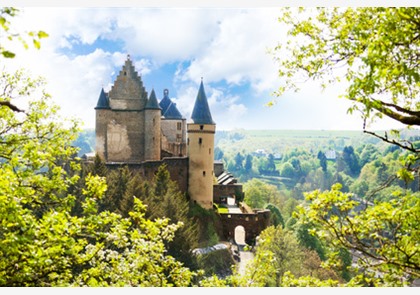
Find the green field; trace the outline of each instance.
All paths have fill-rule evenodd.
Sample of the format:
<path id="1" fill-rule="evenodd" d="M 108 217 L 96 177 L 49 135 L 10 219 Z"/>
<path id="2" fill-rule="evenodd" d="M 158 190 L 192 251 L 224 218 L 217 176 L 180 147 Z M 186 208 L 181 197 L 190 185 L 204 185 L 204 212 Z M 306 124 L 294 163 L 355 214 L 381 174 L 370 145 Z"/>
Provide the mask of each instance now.
<path id="1" fill-rule="evenodd" d="M 371 143 L 375 144 L 381 141 L 360 131 L 300 130 L 234 130 L 232 131 L 219 131 L 216 135 L 216 146 L 228 153 L 234 153 L 238 152 L 247 153 L 251 153 L 259 149 L 263 149 L 269 153 L 284 153 L 292 149 L 299 147 L 303 148 L 309 151 L 316 151 L 320 149 L 330 149 L 341 150 L 346 146 L 351 145 L 355 147 L 364 143 Z"/>

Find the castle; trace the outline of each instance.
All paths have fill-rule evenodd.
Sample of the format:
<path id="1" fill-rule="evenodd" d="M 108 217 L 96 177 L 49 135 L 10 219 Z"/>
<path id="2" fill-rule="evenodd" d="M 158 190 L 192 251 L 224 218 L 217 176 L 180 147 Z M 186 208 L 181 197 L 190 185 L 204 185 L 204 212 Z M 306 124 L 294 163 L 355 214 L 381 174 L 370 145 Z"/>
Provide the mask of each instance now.
<path id="1" fill-rule="evenodd" d="M 236 205 L 243 199 L 242 185 L 237 183 L 236 179 L 223 169 L 223 165 L 214 162 L 214 140 L 217 124 L 213 121 L 203 83 L 200 84 L 190 120 L 186 120 L 169 97 L 169 92 L 166 88 L 163 92 L 163 97 L 159 103 L 153 88 L 148 96 L 141 78 L 136 71 L 131 60 L 128 56 L 111 89 L 107 94 L 102 87 L 96 107 L 96 152 L 105 162 L 108 167 L 117 167 L 125 165 L 139 173 L 146 179 L 152 179 L 160 165 L 166 164 L 172 180 L 176 182 L 182 192 L 186 193 L 191 201 L 206 209 L 213 209 L 214 204 L 226 203 L 226 198 L 233 198 Z M 232 213 L 225 216 L 226 237 L 233 235 L 229 220 L 238 219 L 238 224 L 249 223 L 247 233 L 250 239 L 257 234 L 268 225 L 269 214 L 264 210 L 256 212 L 242 212 L 232 219 Z"/>

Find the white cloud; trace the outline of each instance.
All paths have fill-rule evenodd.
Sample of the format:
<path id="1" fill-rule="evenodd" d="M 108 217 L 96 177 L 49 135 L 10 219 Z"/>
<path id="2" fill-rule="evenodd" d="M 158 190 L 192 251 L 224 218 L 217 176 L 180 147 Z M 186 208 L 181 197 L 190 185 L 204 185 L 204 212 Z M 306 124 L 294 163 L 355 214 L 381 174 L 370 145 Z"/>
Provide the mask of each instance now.
<path id="1" fill-rule="evenodd" d="M 267 53 L 267 50 L 272 49 L 282 33 L 281 27 L 277 21 L 278 10 L 274 9 L 256 9 L 254 10 L 245 10 L 232 13 L 220 22 L 220 32 L 206 48 L 192 62 L 190 66 L 181 73 L 183 80 L 191 80 L 204 75 L 207 82 L 217 82 L 225 79 L 228 83 L 239 85 L 250 82 L 252 87 L 259 92 L 268 91 L 274 91 L 278 85 L 278 82 L 275 65 L 272 60 L 272 56 Z"/>
<path id="2" fill-rule="evenodd" d="M 235 124 L 238 124 L 238 121 L 242 120 L 247 113 L 247 108 L 244 104 L 240 103 L 238 96 L 227 95 L 220 89 L 213 88 L 208 85 L 204 85 L 206 94 L 211 111 L 213 120 L 216 124 L 218 129 L 223 130 L 231 129 L 235 128 Z M 188 120 L 190 119 L 199 88 L 198 85 L 189 84 L 188 86 L 184 86 L 179 92 L 178 98 L 171 98 L 174 103 L 176 103 L 177 107 L 184 117 Z"/>
<path id="3" fill-rule="evenodd" d="M 173 8 L 171 9 L 116 9 L 114 37 L 108 36 L 111 38 L 118 38 L 124 40 L 128 52 L 138 55 L 144 55 L 149 57 L 159 64 L 170 62 L 179 61 L 192 58 L 204 49 L 218 33 L 217 20 L 227 13 L 197 9 L 181 9 Z"/>
<path id="4" fill-rule="evenodd" d="M 265 109 L 261 100 L 260 108 L 253 109 L 244 103 L 244 97 L 239 97 L 229 89 L 215 88 L 213 82 L 223 81 L 235 85 L 249 85 L 254 92 L 246 96 L 264 97 L 277 88 L 280 82 L 275 64 L 267 51 L 285 38 L 284 32 L 277 21 L 278 11 L 274 8 L 230 9 L 184 9 L 180 8 L 162 9 L 120 8 L 68 8 L 28 7 L 23 9 L 22 17 L 13 21 L 19 31 L 44 30 L 51 36 L 42 40 L 41 50 L 23 50 L 19 44 L 14 50 L 19 56 L 7 63 L 8 68 L 25 67 L 35 74 L 44 76 L 48 82 L 48 89 L 61 107 L 64 114 L 78 117 L 85 122 L 86 127 L 94 128 L 94 109 L 102 86 L 108 91 L 113 83 L 113 79 L 123 65 L 128 53 L 134 56 L 135 67 L 141 75 L 147 75 L 167 63 L 180 63 L 174 78 L 176 89 L 171 91 L 179 96 L 173 99 L 183 115 L 189 119 L 198 90 L 199 78 L 203 77 L 213 117 L 219 129 L 245 128 L 324 129 L 360 129 L 360 120 L 355 116 L 350 117 L 345 114 L 347 108 L 346 103 L 338 99 L 334 90 L 324 93 L 310 85 L 305 85 L 306 89 L 298 94 L 285 96 L 273 109 Z M 117 41 L 119 45 L 112 49 L 99 48 L 77 54 L 75 49 L 82 44 L 93 44 L 99 38 Z"/>

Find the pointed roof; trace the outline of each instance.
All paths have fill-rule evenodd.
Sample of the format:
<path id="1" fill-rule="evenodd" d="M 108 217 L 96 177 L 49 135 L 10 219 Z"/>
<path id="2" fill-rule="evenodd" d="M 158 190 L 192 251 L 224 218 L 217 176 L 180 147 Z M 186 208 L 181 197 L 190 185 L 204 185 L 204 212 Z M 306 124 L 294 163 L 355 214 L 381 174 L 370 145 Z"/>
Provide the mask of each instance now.
<path id="1" fill-rule="evenodd" d="M 159 103 L 160 108 L 161 106 L 162 112 L 162 116 L 165 113 L 172 102 L 169 97 L 169 93 L 168 89 L 165 89 L 164 92 L 164 96 L 160 102 Z"/>
<path id="2" fill-rule="evenodd" d="M 166 119 L 182 119 L 182 115 L 181 114 L 177 108 L 175 103 L 171 102 L 171 103 L 168 107 L 165 113 L 163 114 Z"/>
<path id="3" fill-rule="evenodd" d="M 154 89 L 152 89 L 150 96 L 146 104 L 145 109 L 162 109 L 159 106 L 155 93 Z"/>
<path id="4" fill-rule="evenodd" d="M 168 89 L 164 89 L 164 96 L 162 100 L 160 101 L 159 106 L 161 107 L 162 111 L 162 116 L 163 116 L 167 119 L 183 119 L 182 115 L 177 108 L 175 103 L 173 103 L 169 97 L 169 93 Z"/>
<path id="5" fill-rule="evenodd" d="M 94 108 L 97 109 L 110 109 L 109 102 L 108 98 L 102 87 L 101 91 L 97 104 L 98 105 Z"/>
<path id="6" fill-rule="evenodd" d="M 214 125 L 215 123 L 212 118 L 207 99 L 204 89 L 203 82 L 202 80 L 201 82 L 198 94 L 195 103 L 191 117 L 191 118 L 195 124 L 210 124 Z"/>

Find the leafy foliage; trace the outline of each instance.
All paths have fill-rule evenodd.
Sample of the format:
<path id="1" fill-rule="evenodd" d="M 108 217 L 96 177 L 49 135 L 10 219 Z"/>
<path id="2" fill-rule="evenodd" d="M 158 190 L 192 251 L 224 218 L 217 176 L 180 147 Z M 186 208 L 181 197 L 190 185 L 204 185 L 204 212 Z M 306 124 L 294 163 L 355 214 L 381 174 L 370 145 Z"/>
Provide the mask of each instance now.
<path id="1" fill-rule="evenodd" d="M 14 58 L 17 54 L 3 46 L 8 42 L 12 42 L 17 39 L 24 47 L 25 49 L 29 48 L 27 39 L 29 38 L 36 49 L 40 49 L 41 46 L 40 39 L 48 37 L 48 34 L 43 31 L 33 31 L 22 33 L 15 32 L 13 29 L 12 22 L 11 23 L 12 18 L 18 15 L 19 11 L 17 8 L 9 7 L 2 7 L 0 10 L 0 35 L 2 39 L 0 43 L 0 55 L 6 58 Z"/>
<path id="2" fill-rule="evenodd" d="M 407 193 L 387 202 L 380 202 L 362 209 L 358 206 L 366 206 L 351 198 L 351 194 L 345 194 L 340 191 L 340 185 L 334 185 L 331 191 L 315 191 L 306 195 L 307 200 L 311 201 L 305 206 L 300 206 L 298 216 L 301 221 L 313 223 L 318 226 L 313 227 L 313 234 L 326 240 L 326 244 L 336 253 L 342 246 L 348 249 L 358 258 L 357 263 L 361 269 L 367 269 L 381 274 L 375 283 L 379 285 L 386 284 L 407 284 L 414 278 L 419 278 L 420 254 L 418 250 L 419 240 L 420 200 L 418 195 Z M 409 281 L 401 282 L 400 278 L 405 278 Z"/>
<path id="3" fill-rule="evenodd" d="M 77 197 L 66 191 L 79 180 L 80 167 L 77 159 L 73 158 L 77 151 L 70 145 L 78 134 L 77 122 L 64 122 L 59 118 L 58 107 L 54 106 L 49 96 L 39 88 L 43 84 L 38 80 L 33 80 L 25 76 L 22 71 L 12 75 L 3 73 L 0 82 L 8 92 L 2 94 L 1 101 L 24 101 L 23 106 L 17 111 L 5 106 L 0 106 L 0 236 L 0 286 L 189 286 L 196 275 L 166 253 L 165 244 L 173 240 L 175 231 L 180 227 L 180 223 L 170 224 L 169 219 L 161 218 L 152 221 L 145 218 L 146 207 L 138 199 L 134 199 L 134 207 L 127 218 L 107 210 L 99 211 L 98 204 L 107 189 L 105 179 L 99 176 L 86 175 L 81 201 L 81 214 L 75 216 L 71 213 Z"/>
<path id="4" fill-rule="evenodd" d="M 286 79 L 285 86 L 277 91 L 278 96 L 290 89 L 297 89 L 297 84 L 295 78 L 301 74 L 310 79 L 323 81 L 323 87 L 342 80 L 346 80 L 348 85 L 343 96 L 356 103 L 349 111 L 361 110 L 363 118 L 380 117 L 384 115 L 408 125 L 419 125 L 420 121 L 416 111 L 418 107 L 416 101 L 420 90 L 419 85 L 420 77 L 417 70 L 419 42 L 419 26 L 420 10 L 416 7 L 400 7 L 396 8 L 380 7 L 368 7 L 364 8 L 327 8 L 290 10 L 286 9 L 279 20 L 288 26 L 291 39 L 287 44 L 281 44 L 273 51 L 281 53 L 277 58 L 280 68 L 279 74 Z"/>

